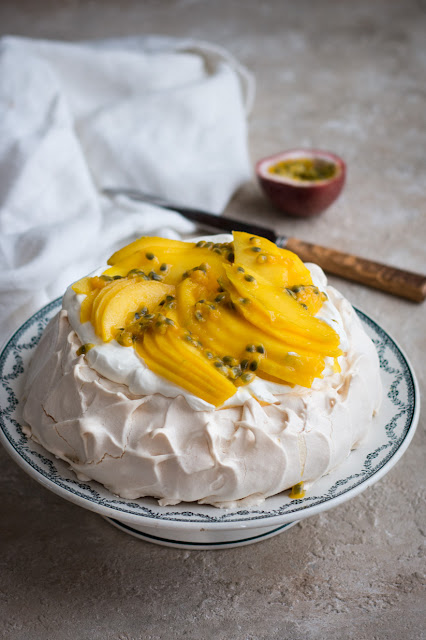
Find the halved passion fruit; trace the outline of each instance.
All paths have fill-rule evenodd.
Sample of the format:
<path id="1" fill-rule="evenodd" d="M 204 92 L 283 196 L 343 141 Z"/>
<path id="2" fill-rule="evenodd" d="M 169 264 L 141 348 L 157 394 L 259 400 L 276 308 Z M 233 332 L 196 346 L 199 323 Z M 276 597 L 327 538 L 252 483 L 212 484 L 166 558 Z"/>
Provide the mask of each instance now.
<path id="1" fill-rule="evenodd" d="M 290 216 L 301 217 L 308 217 L 316 215 L 324 211 L 337 199 L 344 185 L 346 173 L 346 166 L 343 160 L 333 153 L 314 149 L 292 149 L 264 158 L 256 163 L 256 173 L 260 184 L 264 192 L 276 206 Z"/>

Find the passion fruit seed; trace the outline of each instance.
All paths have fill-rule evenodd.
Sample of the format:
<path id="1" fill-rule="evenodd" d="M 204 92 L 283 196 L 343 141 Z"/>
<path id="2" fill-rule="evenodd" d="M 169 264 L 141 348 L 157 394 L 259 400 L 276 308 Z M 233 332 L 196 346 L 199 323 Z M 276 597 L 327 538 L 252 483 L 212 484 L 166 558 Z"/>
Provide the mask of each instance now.
<path id="1" fill-rule="evenodd" d="M 240 378 L 242 382 L 246 384 L 252 381 L 254 377 L 255 376 L 251 373 L 246 373 L 243 373 Z"/>
<path id="2" fill-rule="evenodd" d="M 255 246 L 251 248 L 251 251 L 257 253 L 261 252 L 261 247 Z"/>
<path id="3" fill-rule="evenodd" d="M 156 281 L 160 281 L 162 280 L 161 276 L 153 271 L 152 270 L 149 274 L 149 278 L 152 280 Z"/>
<path id="4" fill-rule="evenodd" d="M 229 252 L 227 256 L 227 260 L 232 263 L 233 261 L 234 263 L 235 257 L 234 252 Z"/>
<path id="5" fill-rule="evenodd" d="M 170 318 L 166 318 L 165 321 L 166 324 L 170 326 L 175 326 L 175 322 Z"/>
<path id="6" fill-rule="evenodd" d="M 258 362 L 255 360 L 254 360 L 250 363 L 249 368 L 252 371 L 256 371 L 258 368 Z"/>
<path id="7" fill-rule="evenodd" d="M 261 254 L 256 258 L 256 262 L 260 264 L 265 263 L 267 260 L 267 256 L 265 254 Z"/>
<path id="8" fill-rule="evenodd" d="M 208 351 L 206 351 L 205 354 L 208 359 L 213 359 L 213 357 L 214 357 L 212 352 Z"/>
<path id="9" fill-rule="evenodd" d="M 115 275 L 114 277 L 113 275 L 113 280 L 123 279 L 122 278 L 122 276 L 120 275 Z"/>
<path id="10" fill-rule="evenodd" d="M 256 350 L 256 346 L 253 344 L 248 344 L 245 349 L 247 352 L 254 353 Z"/>
<path id="11" fill-rule="evenodd" d="M 249 276 L 248 274 L 244 276 L 244 278 L 247 282 L 251 282 L 255 283 L 256 281 L 254 277 L 250 275 Z"/>
<path id="12" fill-rule="evenodd" d="M 194 316 L 195 314 L 195 318 L 200 322 L 206 321 L 205 320 L 202 314 L 199 310 L 196 310 Z"/>
<path id="13" fill-rule="evenodd" d="M 234 366 L 236 367 L 232 367 L 229 373 L 229 377 L 234 380 L 235 380 L 241 376 L 242 374 L 241 368 L 238 366 Z"/>
<path id="14" fill-rule="evenodd" d="M 238 268 L 237 266 L 237 271 L 241 273 L 245 273 L 245 269 L 243 267 L 239 266 Z"/>
<path id="15" fill-rule="evenodd" d="M 164 272 L 168 270 L 168 265 L 166 263 L 162 263 L 159 268 L 160 270 L 160 271 Z"/>
<path id="16" fill-rule="evenodd" d="M 217 371 L 223 375 L 227 377 L 229 372 L 228 368 L 223 365 L 219 365 L 218 367 L 217 365 Z"/>
<path id="17" fill-rule="evenodd" d="M 218 303 L 219 303 L 225 299 L 226 295 L 225 293 L 221 293 L 215 297 L 214 301 Z"/>
<path id="18" fill-rule="evenodd" d="M 132 334 L 124 329 L 119 329 L 118 333 L 116 335 L 116 340 L 121 346 L 128 347 L 132 346 L 133 342 L 133 338 Z"/>
<path id="19" fill-rule="evenodd" d="M 81 345 L 76 352 L 77 356 L 83 355 L 85 354 L 92 349 L 95 345 L 91 343 L 87 343 L 82 345 Z"/>
<path id="20" fill-rule="evenodd" d="M 251 301 L 247 298 L 240 298 L 239 301 L 241 304 L 245 305 L 249 303 Z"/>
<path id="21" fill-rule="evenodd" d="M 256 351 L 261 354 L 264 354 L 265 353 L 265 349 L 263 345 L 262 346 L 261 344 L 256 346 Z"/>
<path id="22" fill-rule="evenodd" d="M 145 255 L 147 259 L 151 261 L 152 260 L 156 257 L 155 256 L 152 252 L 147 252 Z"/>
<path id="23" fill-rule="evenodd" d="M 195 246 L 198 248 L 201 248 L 205 246 L 206 242 L 201 240 L 202 241 L 198 241 Z"/>
<path id="24" fill-rule="evenodd" d="M 215 252 L 217 254 L 221 255 L 222 253 L 222 251 L 218 248 L 213 248 L 213 252 Z"/>
<path id="25" fill-rule="evenodd" d="M 107 282 L 110 282 L 114 279 L 110 276 L 106 275 L 102 275 L 99 277 L 103 280 Z"/>
<path id="26" fill-rule="evenodd" d="M 240 364 L 241 369 L 244 371 L 248 368 L 249 364 L 249 360 L 245 359 L 243 359 Z"/>

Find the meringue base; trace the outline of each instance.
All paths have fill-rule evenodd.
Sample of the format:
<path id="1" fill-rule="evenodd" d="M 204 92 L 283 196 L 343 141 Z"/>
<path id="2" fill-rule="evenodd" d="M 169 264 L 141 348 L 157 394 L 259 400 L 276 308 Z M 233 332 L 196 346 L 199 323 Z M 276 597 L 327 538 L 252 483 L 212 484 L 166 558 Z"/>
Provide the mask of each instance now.
<path id="1" fill-rule="evenodd" d="M 339 465 L 364 438 L 380 403 L 381 390 L 378 359 L 374 346 L 365 333 L 352 307 L 338 292 L 328 286 L 327 293 L 339 310 L 349 341 L 348 353 L 340 358 L 342 371 L 315 380 L 312 388 L 283 387 L 274 404 L 263 405 L 252 396 L 242 406 L 226 407 L 213 411 L 194 411 L 183 396 L 171 398 L 158 394 L 134 396 L 126 386 L 104 378 L 89 366 L 84 356 L 77 357 L 76 352 L 81 343 L 69 324 L 66 310 L 62 310 L 47 327 L 30 366 L 24 415 L 34 440 L 70 465 L 81 480 L 97 480 L 113 493 L 127 499 L 150 496 L 158 499 L 162 506 L 194 501 L 227 508 L 252 506 L 303 481 L 309 485 Z"/>

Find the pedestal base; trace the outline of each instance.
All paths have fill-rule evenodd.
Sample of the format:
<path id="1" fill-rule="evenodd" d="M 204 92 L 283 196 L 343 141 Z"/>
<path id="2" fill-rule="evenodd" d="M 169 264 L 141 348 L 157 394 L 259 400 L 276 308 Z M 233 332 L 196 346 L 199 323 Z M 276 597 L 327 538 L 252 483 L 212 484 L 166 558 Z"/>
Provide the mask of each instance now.
<path id="1" fill-rule="evenodd" d="M 230 530 L 221 530 L 200 526 L 200 530 L 185 530 L 170 528 L 160 528 L 141 526 L 122 522 L 105 516 L 106 521 L 122 531 L 145 541 L 165 546 L 183 549 L 196 549 L 200 550 L 233 548 L 259 542 L 279 534 L 293 526 L 298 520 L 278 527 L 270 527 Z"/>

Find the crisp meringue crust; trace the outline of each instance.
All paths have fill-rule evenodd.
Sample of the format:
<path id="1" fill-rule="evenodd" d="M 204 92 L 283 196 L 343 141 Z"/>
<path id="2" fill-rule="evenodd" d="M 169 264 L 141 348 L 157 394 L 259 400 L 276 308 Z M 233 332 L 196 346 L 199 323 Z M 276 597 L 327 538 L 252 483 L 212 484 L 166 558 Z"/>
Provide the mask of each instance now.
<path id="1" fill-rule="evenodd" d="M 129 499 L 147 496 L 157 497 L 162 505 L 194 501 L 227 507 L 255 504 L 300 482 L 312 483 L 340 464 L 365 436 L 380 405 L 381 389 L 378 358 L 374 346 L 365 333 L 351 305 L 333 288 L 327 286 L 326 291 L 338 315 L 348 343 L 347 353 L 339 358 L 341 373 L 325 372 L 323 378 L 315 380 L 311 389 L 278 385 L 271 404 L 264 404 L 249 394 L 235 399 L 238 404 L 213 410 L 208 406 L 195 409 L 184 395 L 164 396 L 157 387 L 150 393 L 137 395 L 125 384 L 109 379 L 94 369 L 86 356 L 75 356 L 81 342 L 69 321 L 68 312 L 64 309 L 51 321 L 43 336 L 29 370 L 24 417 L 30 428 L 31 436 L 48 450 L 69 463 L 81 479 L 93 479 L 103 484 L 114 493 Z"/>

